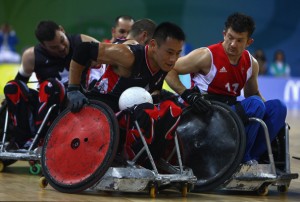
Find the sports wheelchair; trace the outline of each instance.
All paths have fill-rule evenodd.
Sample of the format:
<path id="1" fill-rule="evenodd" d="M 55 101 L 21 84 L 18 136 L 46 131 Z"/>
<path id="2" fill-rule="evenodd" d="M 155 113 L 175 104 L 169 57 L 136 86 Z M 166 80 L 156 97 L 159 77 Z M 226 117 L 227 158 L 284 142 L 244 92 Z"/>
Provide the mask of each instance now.
<path id="1" fill-rule="evenodd" d="M 174 188 L 181 192 L 182 196 L 186 196 L 197 180 L 191 169 L 184 167 L 182 163 L 179 143 L 176 134 L 174 138 L 174 148 L 166 158 L 157 160 L 153 159 L 151 152 L 140 127 L 136 119 L 134 122 L 142 140 L 143 146 L 135 157 L 131 160 L 126 160 L 125 163 L 116 165 L 116 155 L 120 138 L 117 117 L 107 105 L 100 101 L 90 100 L 90 104 L 83 107 L 79 113 L 72 113 L 69 109 L 65 109 L 55 120 L 49 129 L 42 149 L 41 162 L 44 176 L 40 178 L 39 186 L 43 188 L 49 184 L 58 191 L 68 193 L 77 193 L 88 189 L 92 190 L 103 191 L 138 192 L 148 192 L 153 199 L 161 189 Z M 136 162 L 145 153 L 151 164 L 151 168 L 146 168 Z M 126 113 L 132 113 L 129 108 Z"/>
<path id="2" fill-rule="evenodd" d="M 272 142 L 270 142 L 267 125 L 260 119 L 256 118 L 249 118 L 249 121 L 259 122 L 264 131 L 267 145 L 267 153 L 261 157 L 258 165 L 247 165 L 241 163 L 243 158 L 246 145 L 246 138 L 243 124 L 238 115 L 227 105 L 220 102 L 212 101 L 213 112 L 211 116 L 200 115 L 193 112 L 191 106 L 185 109 L 181 118 L 181 121 L 177 129 L 177 133 L 182 145 L 183 164 L 192 169 L 197 178 L 197 181 L 194 186 L 194 192 L 203 192 L 219 190 L 254 191 L 261 195 L 268 195 L 268 185 L 276 185 L 279 192 L 286 192 L 292 179 L 298 178 L 298 173 L 291 173 L 290 165 L 289 144 L 289 125 L 287 124 L 280 132 L 276 139 Z"/>
<path id="3" fill-rule="evenodd" d="M 14 163 L 19 160 L 28 161 L 30 166 L 29 170 L 31 174 L 37 175 L 41 173 L 40 156 L 41 158 L 41 144 L 39 143 L 40 139 L 40 134 L 46 123 L 51 113 L 56 106 L 55 104 L 50 107 L 39 129 L 34 136 L 33 139 L 28 146 L 28 148 L 20 148 L 18 144 L 15 141 L 15 135 L 12 128 L 12 124 L 8 114 L 7 105 L 6 100 L 3 100 L 0 109 L 0 135 L 1 139 L 0 146 L 0 173 L 8 166 Z"/>

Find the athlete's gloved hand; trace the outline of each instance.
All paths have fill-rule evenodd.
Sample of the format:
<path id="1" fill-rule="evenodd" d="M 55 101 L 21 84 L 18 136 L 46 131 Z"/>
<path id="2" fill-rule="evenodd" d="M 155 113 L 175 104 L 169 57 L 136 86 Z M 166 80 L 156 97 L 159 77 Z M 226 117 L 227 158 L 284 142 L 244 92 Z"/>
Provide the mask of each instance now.
<path id="1" fill-rule="evenodd" d="M 67 95 L 69 102 L 68 106 L 71 110 L 71 112 L 76 113 L 74 112 L 79 112 L 85 103 L 89 103 L 87 97 L 80 92 L 80 86 L 78 85 L 74 85 L 70 84 L 68 87 L 67 91 Z"/>
<path id="2" fill-rule="evenodd" d="M 201 113 L 206 113 L 211 110 L 211 103 L 203 98 L 203 97 L 200 92 L 198 92 L 192 89 L 187 89 L 181 94 L 181 98 L 186 102 L 191 105 L 196 112 Z"/>

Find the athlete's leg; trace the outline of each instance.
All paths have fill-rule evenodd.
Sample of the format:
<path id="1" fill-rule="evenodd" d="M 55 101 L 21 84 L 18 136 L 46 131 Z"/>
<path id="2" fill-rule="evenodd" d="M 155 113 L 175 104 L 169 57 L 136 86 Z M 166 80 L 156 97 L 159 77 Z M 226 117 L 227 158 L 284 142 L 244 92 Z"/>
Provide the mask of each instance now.
<path id="1" fill-rule="evenodd" d="M 20 81 L 9 81 L 4 88 L 4 92 L 7 104 L 9 115 L 12 121 L 13 128 L 12 132 L 16 141 L 21 148 L 29 138 L 33 137 L 36 129 L 34 123 L 34 113 L 37 103 L 37 92 L 33 94 L 34 90 L 30 91 L 26 84 Z"/>
<path id="2" fill-rule="evenodd" d="M 174 134 L 180 119 L 182 111 L 181 107 L 175 104 L 172 100 L 166 100 L 162 102 L 157 106 L 159 110 L 159 118 L 156 125 L 155 126 L 154 138 L 152 143 L 149 147 L 154 158 L 157 159 L 163 156 L 171 140 L 173 140 Z"/>
<path id="3" fill-rule="evenodd" d="M 275 139 L 281 129 L 285 126 L 285 122 L 287 113 L 287 108 L 284 103 L 279 100 L 275 99 L 277 100 L 270 100 L 265 102 L 266 110 L 265 114 L 263 118 L 263 119 L 267 126 L 271 142 Z M 259 158 L 267 149 L 266 141 L 264 131 L 262 127 L 259 128 L 258 134 L 252 149 L 251 152 L 251 156 L 255 158 L 255 159 L 259 159 Z"/>
<path id="4" fill-rule="evenodd" d="M 39 128 L 47 113 L 50 107 L 55 104 L 59 105 L 54 108 L 55 109 L 51 113 L 48 120 L 45 128 L 43 131 L 45 132 L 47 129 L 57 116 L 59 112 L 59 110 L 62 106 L 65 100 L 65 89 L 63 84 L 57 80 L 55 79 L 49 79 L 45 81 L 44 81 L 40 84 L 39 95 L 39 107 L 36 113 L 36 120 L 35 125 L 36 123 L 37 128 Z"/>
<path id="5" fill-rule="evenodd" d="M 254 117 L 262 119 L 264 117 L 265 111 L 265 105 L 261 98 L 258 96 L 251 96 L 241 101 L 241 104 L 244 109 L 247 116 L 250 117 Z M 246 136 L 246 148 L 244 157 L 243 161 L 246 162 L 253 159 L 253 158 L 250 153 L 251 150 L 256 139 L 259 127 L 260 127 L 259 123 L 254 122 L 250 122 L 245 126 Z M 233 106 L 234 111 L 235 110 L 235 106 Z"/>

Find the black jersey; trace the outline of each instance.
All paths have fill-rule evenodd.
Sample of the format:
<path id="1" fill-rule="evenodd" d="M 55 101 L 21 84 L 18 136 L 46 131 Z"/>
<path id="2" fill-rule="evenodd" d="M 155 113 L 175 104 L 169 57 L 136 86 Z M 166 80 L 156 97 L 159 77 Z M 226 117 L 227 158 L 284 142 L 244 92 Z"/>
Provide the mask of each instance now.
<path id="1" fill-rule="evenodd" d="M 135 59 L 131 75 L 129 78 L 121 77 L 116 74 L 111 66 L 108 66 L 105 72 L 101 78 L 96 84 L 95 87 L 97 91 L 103 94 L 110 94 L 119 97 L 123 91 L 131 87 L 137 86 L 144 88 L 151 93 L 156 90 L 161 90 L 165 76 L 168 73 L 161 70 L 157 71 L 156 72 L 152 70 L 147 57 L 148 46 L 136 45 L 129 45 L 129 46 L 135 57 Z"/>
<path id="2" fill-rule="evenodd" d="M 68 77 L 69 67 L 72 57 L 74 49 L 82 42 L 80 34 L 76 35 L 66 35 L 68 39 L 70 44 L 70 48 L 69 53 L 65 58 L 60 58 L 51 56 L 44 48 L 42 48 L 41 44 L 39 44 L 34 47 L 35 61 L 34 71 L 36 74 L 37 79 L 41 82 L 49 78 L 56 78 L 64 83 L 68 82 Z"/>

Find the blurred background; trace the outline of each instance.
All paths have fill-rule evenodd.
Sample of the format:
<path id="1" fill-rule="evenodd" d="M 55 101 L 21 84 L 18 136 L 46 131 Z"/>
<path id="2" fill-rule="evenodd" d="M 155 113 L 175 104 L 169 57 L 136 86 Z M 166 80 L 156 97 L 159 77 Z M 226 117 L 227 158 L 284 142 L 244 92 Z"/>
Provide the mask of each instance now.
<path id="1" fill-rule="evenodd" d="M 194 48 L 205 46 L 221 41 L 223 38 L 222 33 L 227 16 L 232 13 L 238 11 L 252 16 L 256 23 L 256 29 L 253 36 L 255 42 L 249 47 L 249 51 L 254 55 L 256 50 L 261 49 L 265 55 L 265 64 L 266 71 L 261 73 L 265 77 L 273 77 L 265 84 L 265 78 L 260 85 L 266 87 L 263 91 L 266 98 L 278 97 L 288 102 L 292 101 L 292 106 L 299 107 L 300 85 L 300 55 L 299 51 L 300 43 L 300 1 L 288 0 L 228 0 L 224 1 L 218 0 L 203 0 L 199 1 L 193 0 L 109 0 L 86 0 L 82 1 L 66 0 L 0 0 L 0 24 L 9 24 L 14 31 L 18 39 L 16 46 L 16 52 L 21 55 L 24 49 L 37 43 L 34 34 L 35 27 L 40 20 L 53 20 L 62 25 L 68 33 L 83 33 L 94 37 L 101 41 L 106 38 L 111 38 L 111 28 L 115 18 L 120 15 L 130 15 L 136 20 L 142 18 L 149 18 L 158 23 L 165 21 L 171 21 L 176 23 L 182 27 L 186 34 L 188 43 Z M 288 75 L 280 76 L 280 82 L 274 81 L 273 78 L 278 76 L 272 76 L 270 72 L 270 68 L 274 55 L 277 50 L 281 50 L 284 52 L 286 61 L 290 67 L 290 71 Z M 282 90 L 279 95 L 273 93 L 275 88 L 277 91 Z M 1 83 L 4 79 L 1 73 Z M 271 91 L 272 95 L 267 94 Z M 278 87 L 274 86 L 275 82 Z"/>
<path id="2" fill-rule="evenodd" d="M 47 19 L 51 19 L 62 25 L 70 33 L 84 33 L 95 37 L 100 40 L 104 38 L 110 38 L 110 33 L 112 24 L 116 16 L 124 14 L 130 15 L 136 19 L 145 18 L 150 18 L 158 23 L 165 21 L 171 21 L 176 23 L 183 28 L 187 36 L 187 42 L 191 44 L 194 48 L 207 45 L 222 40 L 222 30 L 227 16 L 231 13 L 237 11 L 243 12 L 253 17 L 256 22 L 256 29 L 253 36 L 255 40 L 254 44 L 248 49 L 253 52 L 260 48 L 264 50 L 266 54 L 266 58 L 271 62 L 275 50 L 280 49 L 284 50 L 288 61 L 291 67 L 291 73 L 295 76 L 300 76 L 300 68 L 296 67 L 300 65 L 300 56 L 299 52 L 300 42 L 300 1 L 288 0 L 228 0 L 224 1 L 216 0 L 203 0 L 199 1 L 191 0 L 110 0 L 86 0 L 82 1 L 64 0 L 0 0 L 0 23 L 8 23 L 13 27 L 19 38 L 19 42 L 17 45 L 17 51 L 21 53 L 23 49 L 36 43 L 34 32 L 35 27 L 40 20 Z"/>

